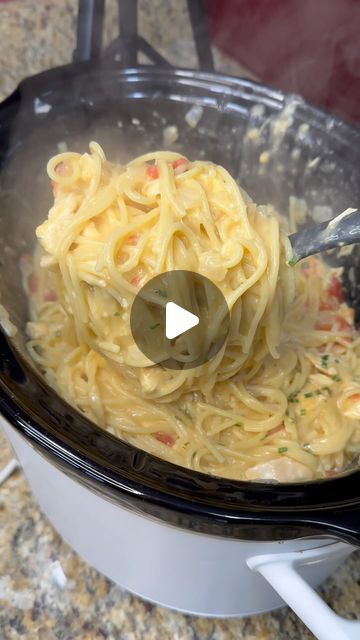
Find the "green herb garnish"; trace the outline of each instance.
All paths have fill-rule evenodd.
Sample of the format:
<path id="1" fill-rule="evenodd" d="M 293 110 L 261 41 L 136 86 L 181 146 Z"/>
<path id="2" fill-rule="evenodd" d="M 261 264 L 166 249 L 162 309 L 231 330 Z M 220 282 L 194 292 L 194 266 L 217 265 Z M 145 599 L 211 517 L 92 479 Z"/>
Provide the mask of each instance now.
<path id="1" fill-rule="evenodd" d="M 284 446 L 278 448 L 278 452 L 279 454 L 283 454 L 287 452 L 288 451 L 288 447 Z"/>
<path id="2" fill-rule="evenodd" d="M 337 374 L 335 375 L 333 375 L 332 378 L 335 382 L 341 382 L 342 378 Z"/>
<path id="3" fill-rule="evenodd" d="M 268 436 L 270 434 L 266 433 L 265 434 L 260 440 L 260 441 L 264 441 Z"/>
<path id="4" fill-rule="evenodd" d="M 291 403 L 298 403 L 299 401 L 297 395 L 298 397 L 298 392 L 292 392 L 288 397 L 288 402 Z"/>
<path id="5" fill-rule="evenodd" d="M 160 326 L 160 323 L 155 323 L 154 325 L 150 326 L 150 330 L 153 330 Z"/>
<path id="6" fill-rule="evenodd" d="M 243 423 L 241 422 L 236 422 L 234 426 L 237 426 L 242 427 L 243 425 Z"/>
<path id="7" fill-rule="evenodd" d="M 294 255 L 288 262 L 288 265 L 291 266 L 295 266 L 299 260 L 299 257 Z"/>
<path id="8" fill-rule="evenodd" d="M 324 394 L 326 392 L 330 397 L 332 394 L 331 389 L 328 387 L 323 387 L 320 389 L 316 389 L 315 391 L 315 395 L 319 396 Z"/>
<path id="9" fill-rule="evenodd" d="M 175 414 L 175 419 L 178 421 L 183 422 L 182 418 L 180 416 L 176 415 Z"/>
<path id="10" fill-rule="evenodd" d="M 114 314 L 115 317 L 118 317 L 122 314 L 118 311 L 116 311 Z"/>
<path id="11" fill-rule="evenodd" d="M 307 413 L 305 408 L 302 408 L 300 411 L 300 415 L 303 416 L 307 415 L 305 414 Z"/>
<path id="12" fill-rule="evenodd" d="M 322 368 L 326 368 L 328 366 L 328 362 L 329 356 L 328 354 L 324 354 L 321 358 L 321 364 Z"/>
<path id="13" fill-rule="evenodd" d="M 192 454 L 191 459 L 191 461 L 192 463 L 197 453 L 197 451 L 194 451 Z"/>
<path id="14" fill-rule="evenodd" d="M 156 293 L 160 296 L 164 298 L 167 298 L 168 297 L 167 294 L 164 290 L 160 289 L 156 289 L 155 292 Z"/>
<path id="15" fill-rule="evenodd" d="M 314 396 L 313 392 L 308 392 L 303 395 L 307 398 L 310 398 Z"/>

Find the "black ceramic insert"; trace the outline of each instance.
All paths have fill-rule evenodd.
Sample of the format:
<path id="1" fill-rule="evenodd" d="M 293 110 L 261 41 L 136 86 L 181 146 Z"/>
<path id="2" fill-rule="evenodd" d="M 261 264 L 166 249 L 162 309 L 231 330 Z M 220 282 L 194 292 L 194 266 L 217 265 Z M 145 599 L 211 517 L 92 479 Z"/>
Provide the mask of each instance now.
<path id="1" fill-rule="evenodd" d="M 282 213 L 287 211 L 289 194 L 306 198 L 310 205 L 331 203 L 335 212 L 359 202 L 360 133 L 348 125 L 292 97 L 247 80 L 188 70 L 141 68 L 127 70 L 103 68 L 92 63 L 77 63 L 27 79 L 0 107 L 0 197 L 1 235 L 0 243 L 1 300 L 20 331 L 11 344 L 4 335 L 0 335 L 0 410 L 16 429 L 55 464 L 112 500 L 175 525 L 210 534 L 257 540 L 284 539 L 327 532 L 347 540 L 360 542 L 359 470 L 351 470 L 336 478 L 309 483 L 281 485 L 237 482 L 193 472 L 159 459 L 124 443 L 92 424 L 63 401 L 47 386 L 26 355 L 24 336 L 27 308 L 21 285 L 18 263 L 20 256 L 33 248 L 35 227 L 46 215 L 52 198 L 44 168 L 46 161 L 64 141 L 73 149 L 83 151 L 91 138 L 101 143 L 110 159 L 123 161 L 139 153 L 163 146 L 163 130 L 166 125 L 177 125 L 180 135 L 175 149 L 191 158 L 204 157 L 225 165 L 258 202 L 273 202 Z M 272 125 L 285 107 L 293 115 L 278 147 L 273 146 L 270 163 L 259 163 L 259 155 L 271 145 Z M 194 128 L 188 125 L 185 116 L 194 104 L 202 109 L 199 124 Z M 347 295 L 355 307 L 358 303 L 357 289 L 346 280 Z M 261 142 L 255 144 L 248 135 L 249 128 L 262 127 Z M 351 264 L 357 269 L 359 253 L 356 249 Z"/>

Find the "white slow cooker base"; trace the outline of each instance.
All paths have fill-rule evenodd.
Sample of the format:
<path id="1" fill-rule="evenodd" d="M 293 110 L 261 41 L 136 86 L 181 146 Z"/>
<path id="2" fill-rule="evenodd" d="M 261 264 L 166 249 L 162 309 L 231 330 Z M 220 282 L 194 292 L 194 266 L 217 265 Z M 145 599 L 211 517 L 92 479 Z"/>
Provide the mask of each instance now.
<path id="1" fill-rule="evenodd" d="M 259 573 L 252 571 L 246 561 L 254 555 L 313 549 L 329 545 L 329 554 L 325 561 L 304 566 L 301 573 L 312 586 L 317 586 L 335 569 L 352 550 L 351 546 L 345 548 L 342 558 L 331 556 L 332 541 L 324 538 L 264 543 L 233 540 L 189 532 L 136 513 L 106 499 L 71 478 L 51 464 L 10 426 L 2 420 L 5 432 L 16 453 L 38 503 L 58 532 L 84 559 L 105 575 L 124 588 L 149 601 L 190 614 L 209 616 L 243 616 L 271 610 L 284 605 L 283 601 Z"/>

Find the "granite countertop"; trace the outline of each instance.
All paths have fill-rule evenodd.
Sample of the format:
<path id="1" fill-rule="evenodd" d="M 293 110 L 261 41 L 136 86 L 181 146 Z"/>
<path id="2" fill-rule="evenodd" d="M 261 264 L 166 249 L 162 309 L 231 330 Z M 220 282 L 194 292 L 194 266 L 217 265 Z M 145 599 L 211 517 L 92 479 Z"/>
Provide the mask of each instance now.
<path id="1" fill-rule="evenodd" d="M 135 640 L 139 639 L 174 640 L 308 640 L 313 637 L 296 616 L 286 607 L 274 613 L 229 620 L 205 619 L 188 616 L 146 603 L 121 589 L 85 563 L 58 535 L 41 512 L 33 499 L 22 471 L 17 469 L 0 488 L 0 640 L 102 640 Z M 10 93 L 22 78 L 52 66 L 69 62 L 74 47 L 76 0 L 14 0 L 0 5 L 0 99 Z M 139 21 L 141 31 L 169 60 L 185 66 L 192 66 L 194 55 L 191 33 L 187 22 L 185 0 L 141 0 Z M 353 618 L 360 612 L 360 553 L 354 555 L 325 583 L 322 593 L 326 601 L 340 614 Z M 116 34 L 116 10 L 114 0 L 107 0 L 106 43 Z M 244 76 L 244 70 L 215 51 L 217 69 Z M 0 434 L 0 469 L 11 459 L 12 452 Z M 170 28 L 157 28 L 166 21 Z M 181 40 L 175 36 L 181 32 Z"/>

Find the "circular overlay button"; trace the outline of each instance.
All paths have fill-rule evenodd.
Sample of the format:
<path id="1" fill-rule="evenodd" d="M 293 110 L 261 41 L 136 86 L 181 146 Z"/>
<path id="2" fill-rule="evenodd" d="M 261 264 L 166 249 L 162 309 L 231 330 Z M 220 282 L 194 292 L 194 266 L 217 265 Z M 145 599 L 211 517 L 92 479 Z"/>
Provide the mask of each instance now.
<path id="1" fill-rule="evenodd" d="M 207 278 L 197 273 L 184 270 L 175 270 L 163 273 L 153 278 L 142 287 L 133 302 L 130 319 L 131 329 L 134 340 L 143 354 L 154 363 L 170 369 L 188 369 L 197 367 L 207 362 L 216 355 L 223 345 L 228 334 L 230 322 L 230 316 L 226 300 L 217 286 Z"/>

